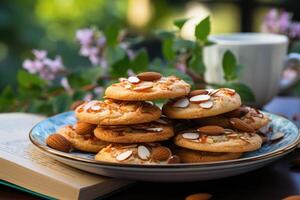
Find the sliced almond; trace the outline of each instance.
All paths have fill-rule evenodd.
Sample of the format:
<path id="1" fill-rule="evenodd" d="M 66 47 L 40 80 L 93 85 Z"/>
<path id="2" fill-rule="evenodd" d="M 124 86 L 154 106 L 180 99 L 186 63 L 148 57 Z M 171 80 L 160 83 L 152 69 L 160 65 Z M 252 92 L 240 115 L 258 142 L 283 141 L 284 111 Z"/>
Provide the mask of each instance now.
<path id="1" fill-rule="evenodd" d="M 125 151 L 117 155 L 116 160 L 121 161 L 123 161 L 127 159 L 132 155 L 133 151 L 132 150 L 129 150 Z"/>
<path id="2" fill-rule="evenodd" d="M 238 136 L 238 134 L 236 133 L 231 133 L 227 135 L 225 135 L 229 138 L 237 138 Z"/>
<path id="3" fill-rule="evenodd" d="M 171 106 L 179 108 L 184 108 L 189 106 L 189 100 L 186 98 L 182 98 L 178 100 Z"/>
<path id="4" fill-rule="evenodd" d="M 182 136 L 183 138 L 192 140 L 197 139 L 199 138 L 199 134 L 197 133 L 183 133 Z"/>
<path id="5" fill-rule="evenodd" d="M 229 122 L 233 125 L 232 126 L 238 130 L 245 132 L 247 132 L 251 133 L 255 132 L 254 128 L 241 120 L 238 118 L 230 118 Z"/>
<path id="6" fill-rule="evenodd" d="M 214 140 L 213 139 L 208 137 L 206 140 L 206 142 L 210 144 L 214 143 Z"/>
<path id="7" fill-rule="evenodd" d="M 222 88 L 231 95 L 234 95 L 236 92 L 234 89 L 228 88 Z"/>
<path id="8" fill-rule="evenodd" d="M 101 110 L 101 106 L 97 105 L 94 105 L 89 108 L 94 111 L 98 111 Z"/>
<path id="9" fill-rule="evenodd" d="M 203 102 L 199 104 L 200 107 L 205 109 L 209 109 L 213 107 L 214 104 L 213 101 L 205 101 L 207 102 Z"/>
<path id="10" fill-rule="evenodd" d="M 134 76 L 130 76 L 128 79 L 129 82 L 135 84 L 140 82 L 140 79 L 138 77 Z"/>
<path id="11" fill-rule="evenodd" d="M 206 90 L 198 89 L 200 90 L 194 90 L 189 93 L 189 97 L 191 97 L 199 95 L 207 95 L 209 92 Z"/>
<path id="12" fill-rule="evenodd" d="M 147 132 L 148 131 L 160 132 L 163 131 L 163 128 L 159 127 L 153 127 L 155 128 L 149 127 L 151 128 L 146 128 Z"/>
<path id="13" fill-rule="evenodd" d="M 210 98 L 210 95 L 198 95 L 191 97 L 189 100 L 192 102 L 198 103 L 202 102 L 206 102 L 206 101 L 210 100 L 211 96 Z"/>
<path id="14" fill-rule="evenodd" d="M 153 148 L 152 151 L 152 159 L 160 161 L 164 161 L 169 159 L 172 154 L 170 149 L 166 147 L 158 146 L 160 147 Z"/>
<path id="15" fill-rule="evenodd" d="M 209 126 L 203 126 L 197 129 L 197 131 L 199 131 L 201 133 L 208 135 L 219 135 L 224 134 L 224 130 L 225 132 L 224 128 L 223 128 L 219 126 L 211 125 L 207 125 Z"/>
<path id="16" fill-rule="evenodd" d="M 82 135 L 93 134 L 93 132 L 97 125 L 87 123 L 83 122 L 77 122 L 74 126 L 75 131 L 78 135 Z"/>
<path id="17" fill-rule="evenodd" d="M 210 90 L 209 95 L 211 95 L 212 96 L 216 94 L 221 90 L 219 89 L 215 89 L 211 91 Z"/>
<path id="18" fill-rule="evenodd" d="M 152 81 L 160 79 L 162 76 L 160 73 L 156 72 L 142 72 L 144 73 L 139 73 L 137 76 L 140 80 L 145 81 Z"/>
<path id="19" fill-rule="evenodd" d="M 153 83 L 151 82 L 146 82 L 148 83 L 144 83 L 133 88 L 134 91 L 140 91 L 149 89 L 153 87 Z"/>
<path id="20" fill-rule="evenodd" d="M 151 155 L 151 153 L 148 148 L 142 145 L 141 145 L 139 146 L 138 147 L 138 155 L 140 159 L 145 160 L 149 160 L 149 159 Z"/>
<path id="21" fill-rule="evenodd" d="M 46 140 L 46 144 L 50 147 L 56 150 L 62 151 L 65 152 L 70 152 L 72 149 L 72 145 L 66 138 L 59 134 L 55 134 L 49 135 Z"/>
<path id="22" fill-rule="evenodd" d="M 277 141 L 283 138 L 284 137 L 284 133 L 280 132 L 276 132 L 272 134 L 269 139 L 271 140 L 269 141 L 273 141 L 271 142 L 276 141 Z"/>

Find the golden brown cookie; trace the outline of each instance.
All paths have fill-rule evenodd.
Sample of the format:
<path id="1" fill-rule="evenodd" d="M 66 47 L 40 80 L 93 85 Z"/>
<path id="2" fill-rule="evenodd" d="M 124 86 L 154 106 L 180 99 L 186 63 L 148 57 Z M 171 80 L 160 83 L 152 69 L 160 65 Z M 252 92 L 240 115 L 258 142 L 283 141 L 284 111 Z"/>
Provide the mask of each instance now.
<path id="1" fill-rule="evenodd" d="M 228 88 L 223 88 L 219 89 L 211 90 L 213 89 L 201 90 L 197 90 L 200 92 L 196 93 L 193 90 L 188 97 L 184 97 L 179 99 L 173 100 L 169 102 L 163 106 L 163 114 L 170 118 L 179 119 L 191 119 L 200 118 L 218 115 L 227 112 L 231 111 L 240 107 L 241 105 L 241 100 L 239 94 L 233 90 Z"/>
<path id="2" fill-rule="evenodd" d="M 95 159 L 101 161 L 118 163 L 137 164 L 169 164 L 174 163 L 175 158 L 172 154 L 171 149 L 164 147 L 157 143 L 146 143 L 144 144 L 113 144 L 109 145 L 101 150 L 95 157 Z"/>
<path id="3" fill-rule="evenodd" d="M 180 158 L 181 162 L 186 163 L 198 163 L 211 162 L 220 161 L 231 160 L 239 158 L 242 154 L 243 153 L 233 153 L 213 152 L 208 152 L 192 150 L 184 148 L 180 148 L 175 151 L 176 153 Z"/>
<path id="4" fill-rule="evenodd" d="M 175 98 L 186 95 L 190 92 L 190 85 L 184 81 L 174 76 L 165 77 L 161 77 L 153 80 L 147 79 L 142 78 L 137 75 L 137 77 L 121 78 L 119 83 L 116 83 L 108 87 L 105 92 L 105 96 L 108 98 L 131 101 L 142 101 L 149 100 L 164 99 Z"/>
<path id="5" fill-rule="evenodd" d="M 230 124 L 230 119 L 233 118 L 238 118 L 256 130 L 260 129 L 268 124 L 270 120 L 267 115 L 266 115 L 262 113 L 258 110 L 250 107 L 244 106 L 241 107 L 230 112 L 226 113 L 216 116 L 209 117 L 198 119 L 194 119 L 195 122 L 199 125 L 216 125 L 221 126 L 224 128 L 233 128 L 231 122 Z"/>
<path id="6" fill-rule="evenodd" d="M 75 149 L 87 152 L 98 152 L 104 147 L 108 145 L 108 143 L 98 139 L 92 134 L 79 135 L 76 133 L 74 128 L 70 125 L 63 127 L 57 131 L 57 133 L 65 137 L 72 145 Z"/>
<path id="7" fill-rule="evenodd" d="M 260 148 L 262 144 L 262 140 L 260 136 L 255 133 L 238 132 L 229 129 L 225 129 L 225 134 L 210 134 L 210 135 L 197 132 L 193 130 L 189 130 L 181 132 L 175 137 L 174 142 L 177 145 L 184 148 L 202 151 L 213 152 L 245 152 L 252 151 L 256 150 Z"/>
<path id="8" fill-rule="evenodd" d="M 161 110 L 156 106 L 148 102 L 138 101 L 140 102 L 134 101 L 120 101 L 109 99 L 105 99 L 107 100 L 101 101 L 94 100 L 94 101 L 87 102 L 79 106 L 75 110 L 75 114 L 79 121 L 88 123 L 92 124 L 111 125 L 115 125 L 132 124 L 149 122 L 155 120 L 159 119 L 161 114 Z"/>
<path id="9" fill-rule="evenodd" d="M 163 141 L 168 139 L 172 137 L 174 134 L 172 126 L 168 124 L 163 124 L 156 122 L 150 122 L 152 123 L 139 124 L 124 126 L 99 126 L 95 129 L 94 133 L 96 137 L 100 139 L 108 142 L 119 143 L 139 143 L 152 142 Z"/>

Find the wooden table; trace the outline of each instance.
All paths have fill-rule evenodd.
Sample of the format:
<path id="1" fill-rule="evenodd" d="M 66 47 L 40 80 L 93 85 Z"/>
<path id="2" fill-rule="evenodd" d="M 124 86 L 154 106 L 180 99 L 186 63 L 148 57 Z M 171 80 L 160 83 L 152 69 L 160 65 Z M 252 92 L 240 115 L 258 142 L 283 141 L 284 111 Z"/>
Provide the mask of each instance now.
<path id="1" fill-rule="evenodd" d="M 139 182 L 132 187 L 107 198 L 111 200 L 130 200 L 155 200 L 161 199 L 166 200 L 170 199 L 171 200 L 184 199 L 187 195 L 195 193 L 209 193 L 213 195 L 213 199 L 244 200 L 272 200 L 281 199 L 287 196 L 296 194 L 300 195 L 300 168 L 292 168 L 289 161 L 296 157 L 300 157 L 300 150 L 298 149 L 274 163 L 255 171 L 232 177 L 209 181 L 194 182 L 186 183 L 155 183 Z M 264 108 L 269 111 L 281 114 L 291 118 L 296 114 L 300 114 L 300 99 L 284 98 L 277 98 Z M 1 185 L 0 188 L 0 199 L 38 199 L 38 198 L 29 194 Z M 297 124 L 300 125 L 299 121 Z"/>

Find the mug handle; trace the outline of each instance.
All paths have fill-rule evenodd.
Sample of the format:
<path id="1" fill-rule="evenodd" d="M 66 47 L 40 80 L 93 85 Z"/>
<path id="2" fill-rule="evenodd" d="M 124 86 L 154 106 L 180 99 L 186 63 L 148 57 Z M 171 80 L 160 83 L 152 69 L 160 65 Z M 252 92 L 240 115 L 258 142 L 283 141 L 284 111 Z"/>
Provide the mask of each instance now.
<path id="1" fill-rule="evenodd" d="M 300 54 L 298 53 L 292 53 L 288 54 L 287 58 L 284 64 L 284 68 L 282 74 L 280 82 L 280 93 L 284 93 L 287 90 L 291 88 L 300 81 Z"/>

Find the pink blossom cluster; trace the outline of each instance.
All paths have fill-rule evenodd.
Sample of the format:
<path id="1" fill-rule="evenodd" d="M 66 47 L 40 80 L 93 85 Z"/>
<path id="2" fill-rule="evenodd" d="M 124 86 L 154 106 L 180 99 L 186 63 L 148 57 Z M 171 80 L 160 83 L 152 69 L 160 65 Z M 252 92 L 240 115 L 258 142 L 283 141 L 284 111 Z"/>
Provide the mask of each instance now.
<path id="1" fill-rule="evenodd" d="M 92 29 L 86 29 L 88 28 L 84 29 L 81 29 L 77 30 L 76 35 L 76 39 L 79 43 L 81 45 L 79 53 L 83 56 L 88 57 L 90 61 L 93 65 L 99 65 L 104 68 L 108 67 L 107 66 L 107 63 L 104 57 L 103 53 L 106 43 L 106 39 L 104 35 L 97 31 Z"/>
<path id="2" fill-rule="evenodd" d="M 56 56 L 55 59 L 51 59 L 47 57 L 47 51 L 41 50 L 33 50 L 32 52 L 34 56 L 34 59 L 28 59 L 24 60 L 23 64 L 23 68 L 26 69 L 29 73 L 34 74 L 39 74 L 40 77 L 46 80 L 54 80 L 57 75 L 58 74 L 64 70 L 64 66 L 62 62 L 62 60 L 60 56 Z"/>
<path id="3" fill-rule="evenodd" d="M 287 35 L 289 38 L 294 39 L 299 39 L 300 37 L 300 22 L 298 22 L 292 21 L 292 14 L 288 12 L 284 11 L 279 11 L 275 9 L 271 9 L 267 14 L 264 19 L 262 24 L 261 29 L 264 32 L 274 33 Z"/>

